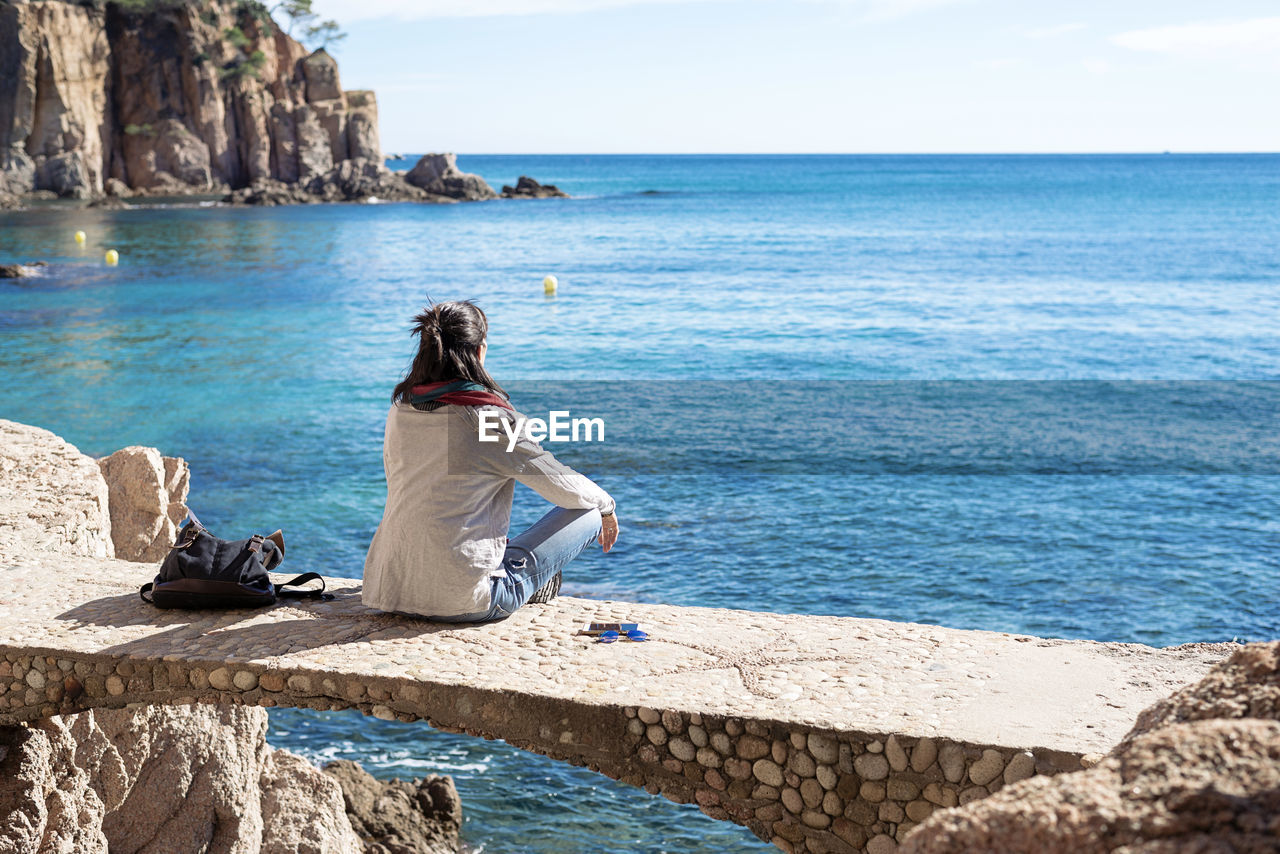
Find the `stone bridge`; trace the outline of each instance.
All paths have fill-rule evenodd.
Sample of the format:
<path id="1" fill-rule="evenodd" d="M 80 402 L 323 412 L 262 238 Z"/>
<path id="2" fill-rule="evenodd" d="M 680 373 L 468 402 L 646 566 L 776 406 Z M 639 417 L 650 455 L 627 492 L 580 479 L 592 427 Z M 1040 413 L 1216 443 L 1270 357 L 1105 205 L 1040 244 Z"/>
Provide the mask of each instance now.
<path id="1" fill-rule="evenodd" d="M 165 612 L 140 602 L 136 588 L 154 575 L 155 565 L 95 556 L 77 504 L 100 502 L 101 495 L 75 495 L 48 470 L 21 490 L 11 465 L 0 482 L 0 725 L 129 704 L 233 703 L 335 710 L 354 708 L 381 719 L 424 722 L 439 729 L 494 739 L 593 770 L 739 824 L 788 852 L 892 851 L 911 828 L 936 810 L 967 803 L 1023 778 L 1077 769 L 1120 739 L 1141 709 L 1201 675 L 1225 653 L 1221 647 L 1195 646 L 1160 650 L 1142 646 L 1055 640 L 862 619 L 802 616 L 563 598 L 523 609 L 501 624 L 454 627 L 385 614 L 362 606 L 358 580 L 329 579 L 333 601 L 288 603 L 263 611 Z M 577 631 L 591 620 L 636 620 L 652 635 L 648 643 L 597 644 Z"/>

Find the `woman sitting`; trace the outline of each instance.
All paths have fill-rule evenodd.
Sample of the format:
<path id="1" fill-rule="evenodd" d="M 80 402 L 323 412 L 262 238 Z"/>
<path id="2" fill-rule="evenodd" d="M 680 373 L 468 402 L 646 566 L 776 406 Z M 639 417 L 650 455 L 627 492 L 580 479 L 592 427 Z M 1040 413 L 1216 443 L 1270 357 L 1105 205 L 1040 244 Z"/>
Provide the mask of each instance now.
<path id="1" fill-rule="evenodd" d="M 480 442 L 480 412 L 494 413 L 513 427 L 518 417 L 503 390 L 484 369 L 488 331 L 486 315 L 471 302 L 443 302 L 418 314 L 412 334 L 419 336 L 419 349 L 406 378 L 395 387 L 385 429 L 383 458 L 387 487 L 386 507 L 367 554 L 364 570 L 363 602 L 371 607 L 452 622 L 484 622 L 503 619 L 527 602 L 546 602 L 559 591 L 563 567 L 597 539 L 607 554 L 619 537 L 614 500 L 591 480 L 564 465 L 523 434 L 510 450 L 506 434 L 499 429 L 500 442 Z M 507 541 L 514 486 L 517 479 L 557 506 L 527 530 Z"/>

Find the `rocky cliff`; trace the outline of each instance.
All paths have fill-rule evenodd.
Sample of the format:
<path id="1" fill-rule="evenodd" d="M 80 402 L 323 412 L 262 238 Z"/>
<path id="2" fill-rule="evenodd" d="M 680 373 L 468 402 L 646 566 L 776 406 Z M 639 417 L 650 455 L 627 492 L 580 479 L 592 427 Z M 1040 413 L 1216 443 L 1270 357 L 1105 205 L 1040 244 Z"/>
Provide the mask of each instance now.
<path id="1" fill-rule="evenodd" d="M 43 189 L 70 198 L 141 191 L 154 193 L 227 191 L 267 180 L 306 184 L 351 160 L 381 165 L 376 101 L 373 92 L 342 90 L 336 61 L 322 49 L 311 53 L 275 25 L 263 4 L 249 0 L 133 0 L 83 2 L 0 0 L 0 192 L 19 194 Z"/>

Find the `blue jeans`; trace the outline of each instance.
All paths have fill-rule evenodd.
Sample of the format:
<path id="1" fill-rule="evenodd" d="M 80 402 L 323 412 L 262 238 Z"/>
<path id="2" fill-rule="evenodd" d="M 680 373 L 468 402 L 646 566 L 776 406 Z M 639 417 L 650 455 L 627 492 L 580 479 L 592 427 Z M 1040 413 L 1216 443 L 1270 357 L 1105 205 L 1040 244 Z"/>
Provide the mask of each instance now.
<path id="1" fill-rule="evenodd" d="M 589 545 L 596 541 L 602 525 L 600 513 L 597 509 L 573 510 L 558 507 L 553 509 L 527 530 L 509 540 L 501 566 L 505 574 L 492 578 L 492 604 L 488 611 L 449 617 L 430 617 L 434 621 L 451 622 L 489 622 L 504 619 L 523 605 L 550 579 Z"/>

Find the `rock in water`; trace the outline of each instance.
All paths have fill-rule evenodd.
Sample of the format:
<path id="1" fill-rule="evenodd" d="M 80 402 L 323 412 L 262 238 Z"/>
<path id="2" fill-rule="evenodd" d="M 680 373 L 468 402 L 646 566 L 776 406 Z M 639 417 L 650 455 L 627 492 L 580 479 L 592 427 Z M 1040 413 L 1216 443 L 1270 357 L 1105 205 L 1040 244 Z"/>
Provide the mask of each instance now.
<path id="1" fill-rule="evenodd" d="M 428 201 L 432 199 L 427 192 L 406 182 L 402 176 L 391 171 L 379 160 L 356 159 L 344 161 L 331 171 L 313 180 L 307 187 L 310 192 L 327 201 L 347 200 L 352 201 L 375 197 L 387 201 Z"/>
<path id="2" fill-rule="evenodd" d="M 502 197 L 507 198 L 546 198 L 559 197 L 566 198 L 570 195 L 560 190 L 554 185 L 542 185 L 534 179 L 528 176 L 520 176 L 516 186 L 504 185 L 502 189 Z"/>
<path id="3" fill-rule="evenodd" d="M 23 264 L 14 264 L 0 265 L 0 278 L 26 278 L 41 275 L 43 271 L 42 268 L 48 267 L 47 262 L 39 261 Z"/>
<path id="4" fill-rule="evenodd" d="M 382 782 L 375 779 L 354 762 L 339 760 L 324 766 L 324 772 L 336 779 L 341 787 L 348 817 L 354 830 L 364 843 L 366 854 L 453 854 L 458 851 L 462 812 L 456 789 L 450 777 L 432 776 L 410 783 L 400 780 Z"/>
<path id="5" fill-rule="evenodd" d="M 451 153 L 425 154 L 405 176 L 407 182 L 432 194 L 459 200 L 473 201 L 497 198 L 498 194 L 478 175 L 471 173 L 463 173 L 456 167 L 456 155 Z"/>
<path id="6" fill-rule="evenodd" d="M 1070 851 L 1074 854 L 1107 854 L 1120 850 L 1134 852 L 1276 852 L 1280 843 L 1280 642 L 1246 645 L 1210 671 L 1202 681 L 1143 711 L 1132 731 L 1106 757 L 1088 770 L 1051 777 L 1036 777 L 1011 785 L 964 808 L 937 811 L 904 839 L 901 854 L 938 854 L 963 851 L 1033 852 Z"/>

